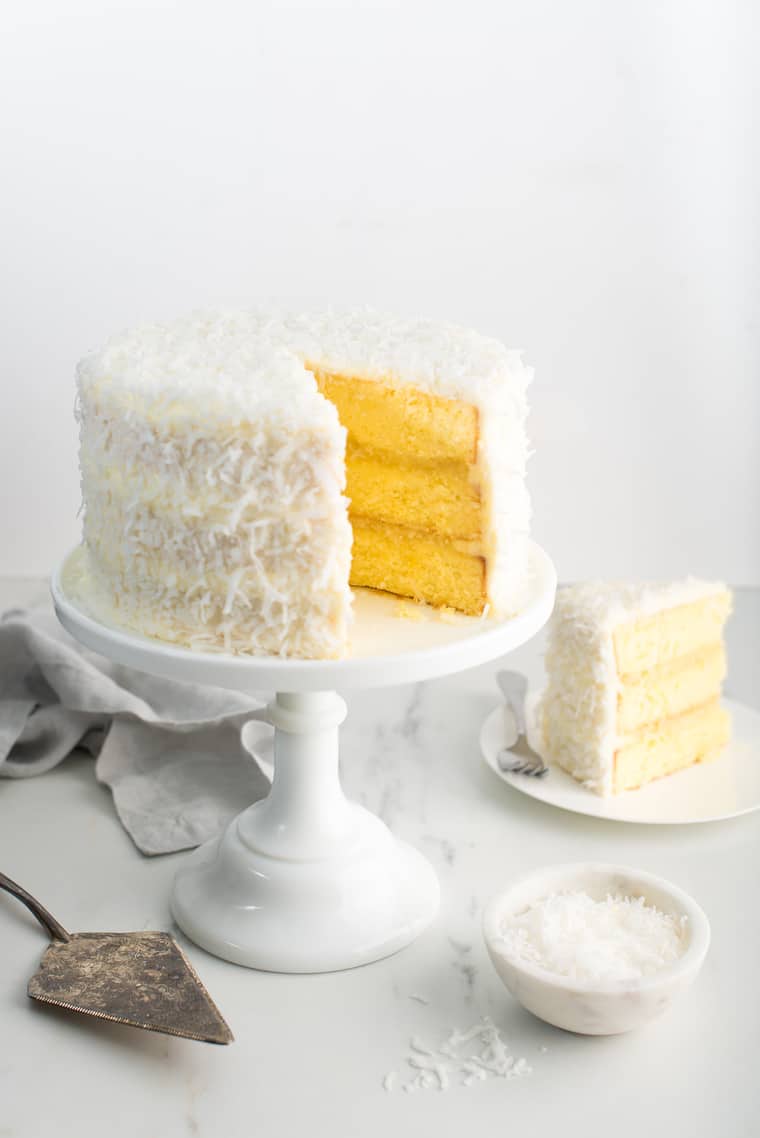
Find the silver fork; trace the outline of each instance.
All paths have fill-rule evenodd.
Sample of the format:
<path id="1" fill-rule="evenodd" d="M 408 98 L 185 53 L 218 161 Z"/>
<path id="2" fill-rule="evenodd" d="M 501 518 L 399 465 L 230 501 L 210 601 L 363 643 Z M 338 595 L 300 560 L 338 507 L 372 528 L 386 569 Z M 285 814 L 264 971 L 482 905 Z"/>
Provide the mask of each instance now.
<path id="1" fill-rule="evenodd" d="M 516 773 L 534 777 L 543 777 L 550 769 L 527 743 L 525 715 L 525 699 L 527 692 L 527 679 L 519 673 L 508 671 L 500 671 L 497 675 L 497 681 L 504 696 L 508 707 L 514 717 L 516 736 L 515 743 L 497 754 L 497 764 L 500 770 L 506 773 Z M 520 753 L 514 753 L 518 745 Z"/>

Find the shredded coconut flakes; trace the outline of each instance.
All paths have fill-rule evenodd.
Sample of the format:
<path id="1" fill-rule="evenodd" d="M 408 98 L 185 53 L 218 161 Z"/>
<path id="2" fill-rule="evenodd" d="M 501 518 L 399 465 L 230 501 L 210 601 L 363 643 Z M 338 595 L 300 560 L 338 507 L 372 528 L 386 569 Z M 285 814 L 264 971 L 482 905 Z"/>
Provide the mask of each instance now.
<path id="1" fill-rule="evenodd" d="M 428 1047 L 416 1036 L 410 1040 L 408 1053 L 405 1059 L 412 1076 L 399 1086 L 405 1094 L 421 1090 L 447 1091 L 453 1083 L 465 1086 L 495 1078 L 514 1079 L 530 1074 L 532 1070 L 524 1057 L 517 1058 L 511 1054 L 499 1030 L 487 1016 L 466 1031 L 455 1029 L 435 1048 Z M 383 1089 L 393 1091 L 398 1072 L 390 1071 L 383 1080 Z"/>
<path id="2" fill-rule="evenodd" d="M 534 964 L 550 972 L 581 982 L 613 982 L 635 980 L 652 974 L 674 962 L 684 952 L 686 915 L 677 918 L 662 912 L 639 897 L 608 895 L 603 900 L 595 900 L 584 891 L 552 894 L 530 906 L 521 913 L 507 917 L 502 926 L 501 946 L 507 955 L 516 960 Z"/>

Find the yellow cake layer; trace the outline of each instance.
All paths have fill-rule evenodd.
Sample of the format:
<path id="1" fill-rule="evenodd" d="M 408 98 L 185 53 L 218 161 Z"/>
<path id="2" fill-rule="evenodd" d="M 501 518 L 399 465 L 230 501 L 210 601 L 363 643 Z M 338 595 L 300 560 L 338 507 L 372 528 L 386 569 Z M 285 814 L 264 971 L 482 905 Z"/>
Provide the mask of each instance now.
<path id="1" fill-rule="evenodd" d="M 375 588 L 435 605 L 452 607 L 469 614 L 482 613 L 486 599 L 486 566 L 478 540 L 483 528 L 480 494 L 474 475 L 478 444 L 478 411 L 474 406 L 409 387 L 329 373 L 310 366 L 322 394 L 333 403 L 348 434 L 346 491 L 353 534 L 350 585 Z"/>
<path id="2" fill-rule="evenodd" d="M 350 515 L 374 519 L 440 535 L 466 539 L 477 538 L 481 531 L 481 506 L 478 488 L 471 480 L 468 467 L 462 463 L 447 462 L 427 465 L 418 465 L 396 461 L 389 456 L 365 454 L 349 448 L 347 459 L 347 495 L 350 501 Z"/>
<path id="3" fill-rule="evenodd" d="M 718 696 L 726 671 L 726 653 L 721 642 L 704 647 L 636 677 L 629 677 L 624 680 L 618 696 L 617 717 L 618 734 L 627 734 L 647 724 L 680 714 Z"/>
<path id="4" fill-rule="evenodd" d="M 486 577 L 484 557 L 452 542 L 398 526 L 390 526 L 360 518 L 353 518 L 352 523 L 354 537 L 350 582 L 354 586 L 376 588 L 441 607 L 445 605 L 473 615 L 482 613 L 486 599 Z"/>
<path id="5" fill-rule="evenodd" d="M 409 386 L 396 387 L 375 381 L 331 374 L 307 365 L 314 374 L 320 391 L 333 403 L 355 449 L 370 451 L 391 451 L 398 457 L 425 460 L 434 459 L 473 463 L 477 456 L 478 430 L 478 411 L 473 405 L 431 394 Z"/>
<path id="6" fill-rule="evenodd" d="M 695 652 L 700 647 L 720 640 L 723 626 L 731 610 L 731 595 L 727 591 L 712 595 L 694 603 L 677 606 L 617 627 L 613 635 L 618 674 L 622 676 L 650 671 L 666 661 Z"/>
<path id="7" fill-rule="evenodd" d="M 630 737 L 617 751 L 615 756 L 613 789 L 615 793 L 637 788 L 653 780 L 716 756 L 727 743 L 730 735 L 730 717 L 715 699 L 684 713 L 650 725 Z"/>

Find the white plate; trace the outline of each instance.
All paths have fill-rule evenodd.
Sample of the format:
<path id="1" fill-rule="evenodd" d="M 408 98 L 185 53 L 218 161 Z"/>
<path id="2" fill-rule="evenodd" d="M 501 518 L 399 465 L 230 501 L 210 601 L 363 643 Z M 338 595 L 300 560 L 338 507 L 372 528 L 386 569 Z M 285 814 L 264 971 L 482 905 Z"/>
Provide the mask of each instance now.
<path id="1" fill-rule="evenodd" d="M 505 737 L 504 707 L 496 708 L 484 722 L 480 736 L 481 751 L 488 766 L 505 782 L 524 794 L 565 810 L 616 821 L 650 824 L 686 824 L 722 820 L 760 809 L 760 712 L 730 700 L 723 700 L 732 717 L 733 740 L 719 758 L 658 780 L 642 788 L 606 799 L 585 788 L 564 771 L 550 764 L 550 772 L 541 778 L 502 772 L 496 763 Z"/>

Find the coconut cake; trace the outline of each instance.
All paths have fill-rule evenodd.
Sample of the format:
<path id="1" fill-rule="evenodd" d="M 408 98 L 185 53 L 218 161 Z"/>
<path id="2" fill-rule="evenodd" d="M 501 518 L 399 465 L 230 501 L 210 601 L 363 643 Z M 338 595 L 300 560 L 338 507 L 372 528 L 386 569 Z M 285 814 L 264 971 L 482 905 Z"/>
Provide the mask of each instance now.
<path id="1" fill-rule="evenodd" d="M 547 683 L 536 706 L 537 746 L 541 753 L 598 793 L 606 796 L 629 790 L 719 754 L 730 736 L 729 714 L 720 704 L 721 687 L 727 670 L 723 630 L 731 608 L 731 594 L 724 584 L 691 579 L 661 584 L 592 581 L 560 588 L 549 627 L 546 657 Z"/>
<path id="2" fill-rule="evenodd" d="M 530 505 L 525 485 L 527 390 L 533 372 L 499 342 L 458 326 L 364 312 L 279 315 L 261 311 L 213 312 L 126 331 L 80 362 L 77 373 L 84 549 L 94 605 L 122 625 L 159 638 L 201 649 L 314 658 L 342 656 L 348 648 L 352 585 L 374 588 L 467 613 L 509 616 L 518 610 L 526 578 Z"/>

